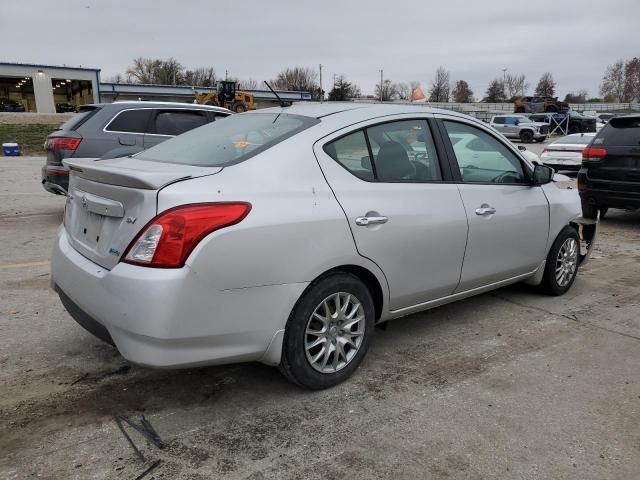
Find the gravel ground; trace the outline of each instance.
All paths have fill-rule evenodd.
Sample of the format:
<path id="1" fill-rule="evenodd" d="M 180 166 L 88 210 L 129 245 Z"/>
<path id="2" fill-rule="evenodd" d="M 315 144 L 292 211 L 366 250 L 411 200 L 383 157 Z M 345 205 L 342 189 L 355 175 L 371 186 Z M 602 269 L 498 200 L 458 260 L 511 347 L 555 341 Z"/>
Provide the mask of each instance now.
<path id="1" fill-rule="evenodd" d="M 390 323 L 387 329 L 378 331 L 366 360 L 350 381 L 328 391 L 306 392 L 286 383 L 276 370 L 256 363 L 175 371 L 150 370 L 126 363 L 113 348 L 92 337 L 70 319 L 49 286 L 49 251 L 62 215 L 63 199 L 46 193 L 38 184 L 42 158 L 0 159 L 0 346 L 0 478 L 133 479 L 160 460 L 146 478 L 166 479 L 435 478 L 458 479 L 640 479 L 640 214 L 612 210 L 601 225 L 599 240 L 589 264 L 581 271 L 570 293 L 553 299 L 519 284 Z M 137 422 L 145 414 L 167 446 L 158 450 L 131 428 L 129 432 L 146 460 L 139 460 L 113 421 L 113 415 L 126 415 Z"/>

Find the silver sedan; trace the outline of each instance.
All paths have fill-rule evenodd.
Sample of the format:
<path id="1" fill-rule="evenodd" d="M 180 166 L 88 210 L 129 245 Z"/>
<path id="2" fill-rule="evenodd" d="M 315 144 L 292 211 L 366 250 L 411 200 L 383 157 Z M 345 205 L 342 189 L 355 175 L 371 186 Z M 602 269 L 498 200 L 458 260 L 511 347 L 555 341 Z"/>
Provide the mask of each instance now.
<path id="1" fill-rule="evenodd" d="M 188 132 L 132 157 L 107 160 L 77 159 L 65 161 L 71 172 L 64 222 L 58 232 L 52 263 L 52 284 L 72 317 L 90 332 L 115 346 L 125 358 L 142 365 L 170 368 L 248 361 L 277 365 L 290 381 L 309 388 L 325 388 L 348 378 L 363 360 L 377 324 L 523 280 L 557 296 L 571 287 L 595 237 L 597 223 L 581 219 L 578 191 L 560 188 L 548 166 L 531 164 L 513 145 L 485 124 L 459 113 L 402 105 L 336 104 L 303 104 L 236 115 Z"/>

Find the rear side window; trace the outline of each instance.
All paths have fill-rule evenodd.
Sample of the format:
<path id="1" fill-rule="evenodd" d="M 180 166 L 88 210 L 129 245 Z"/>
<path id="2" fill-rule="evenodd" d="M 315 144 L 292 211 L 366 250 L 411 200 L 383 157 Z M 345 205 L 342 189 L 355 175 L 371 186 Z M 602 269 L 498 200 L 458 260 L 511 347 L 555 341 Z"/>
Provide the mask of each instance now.
<path id="1" fill-rule="evenodd" d="M 62 130 L 75 130 L 78 128 L 99 111 L 102 107 L 96 106 L 91 105 L 89 106 L 80 107 L 77 113 L 72 117 L 61 125 L 59 129 Z"/>
<path id="2" fill-rule="evenodd" d="M 593 145 L 614 146 L 635 146 L 640 145 L 640 117 L 619 117 L 617 118 L 612 118 L 597 135 L 593 142 Z"/>
<path id="3" fill-rule="evenodd" d="M 249 113 L 229 116 L 222 121 L 213 122 L 161 143 L 137 155 L 136 158 L 143 160 L 201 166 L 222 167 L 232 165 L 248 159 L 274 146 L 288 138 L 320 122 L 317 118 L 281 113 Z"/>
<path id="4" fill-rule="evenodd" d="M 442 180 L 438 159 L 428 123 L 424 120 L 407 120 L 384 123 L 360 130 L 340 138 L 324 146 L 325 152 L 357 177 L 366 180 L 375 180 L 383 182 L 423 182 Z"/>
<path id="5" fill-rule="evenodd" d="M 150 129 L 150 133 L 175 136 L 209 123 L 209 118 L 206 112 L 202 111 L 176 110 L 159 110 L 156 115 L 154 129 Z"/>
<path id="6" fill-rule="evenodd" d="M 131 133 L 145 133 L 148 125 L 152 109 L 139 109 L 137 110 L 125 110 L 118 113 L 105 128 L 105 131 Z"/>
<path id="7" fill-rule="evenodd" d="M 494 117 L 493 123 L 498 124 L 504 124 L 505 122 L 505 118 L 503 117 Z"/>

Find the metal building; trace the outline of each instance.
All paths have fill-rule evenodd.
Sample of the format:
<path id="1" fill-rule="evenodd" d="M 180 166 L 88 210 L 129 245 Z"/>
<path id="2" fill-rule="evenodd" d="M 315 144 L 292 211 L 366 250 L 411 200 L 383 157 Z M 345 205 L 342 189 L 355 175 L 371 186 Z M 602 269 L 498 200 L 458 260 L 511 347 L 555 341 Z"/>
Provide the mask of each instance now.
<path id="1" fill-rule="evenodd" d="M 84 104 L 98 102 L 100 98 L 100 69 L 49 65 L 10 63 L 0 63 L 0 100 L 11 100 L 22 104 L 27 112 L 53 113 Z"/>

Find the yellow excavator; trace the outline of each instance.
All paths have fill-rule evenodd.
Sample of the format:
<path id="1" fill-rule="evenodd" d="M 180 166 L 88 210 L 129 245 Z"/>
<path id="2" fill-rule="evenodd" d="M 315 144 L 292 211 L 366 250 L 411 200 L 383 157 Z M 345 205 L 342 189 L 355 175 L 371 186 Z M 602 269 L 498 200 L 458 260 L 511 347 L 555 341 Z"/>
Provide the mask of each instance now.
<path id="1" fill-rule="evenodd" d="M 224 107 L 236 113 L 240 113 L 249 110 L 255 110 L 256 106 L 253 94 L 245 91 L 237 90 L 237 84 L 233 81 L 218 81 L 216 92 L 204 93 L 195 92 L 195 99 L 198 104 L 214 105 Z"/>

